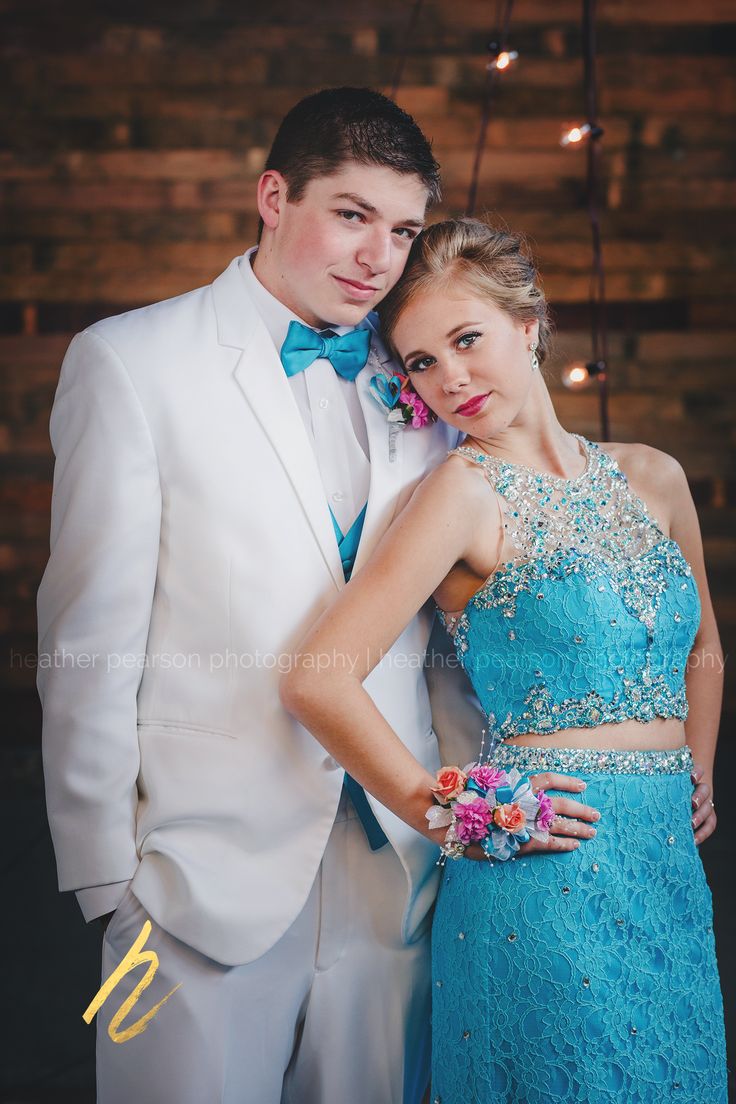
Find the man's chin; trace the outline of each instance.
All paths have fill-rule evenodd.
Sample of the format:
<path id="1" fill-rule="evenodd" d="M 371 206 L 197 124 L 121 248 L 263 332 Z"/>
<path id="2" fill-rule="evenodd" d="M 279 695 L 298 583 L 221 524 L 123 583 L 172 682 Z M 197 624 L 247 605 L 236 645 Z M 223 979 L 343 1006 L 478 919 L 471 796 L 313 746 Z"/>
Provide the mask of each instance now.
<path id="1" fill-rule="evenodd" d="M 374 303 L 368 303 L 352 304 L 344 302 L 329 309 L 332 311 L 328 316 L 330 320 L 331 324 L 341 326 L 355 326 L 362 322 L 365 318 L 374 308 Z"/>

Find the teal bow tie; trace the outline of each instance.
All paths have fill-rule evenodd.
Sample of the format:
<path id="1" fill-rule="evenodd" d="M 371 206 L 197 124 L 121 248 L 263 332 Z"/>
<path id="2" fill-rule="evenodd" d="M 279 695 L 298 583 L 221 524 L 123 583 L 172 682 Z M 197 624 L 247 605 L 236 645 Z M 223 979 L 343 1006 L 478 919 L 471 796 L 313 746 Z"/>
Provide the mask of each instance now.
<path id="1" fill-rule="evenodd" d="M 339 337 L 330 330 L 316 331 L 297 321 L 291 320 L 287 335 L 281 348 L 280 357 L 287 376 L 291 377 L 303 371 L 319 358 L 327 358 L 341 377 L 353 381 L 366 363 L 369 351 L 371 335 L 368 329 L 355 329 Z"/>

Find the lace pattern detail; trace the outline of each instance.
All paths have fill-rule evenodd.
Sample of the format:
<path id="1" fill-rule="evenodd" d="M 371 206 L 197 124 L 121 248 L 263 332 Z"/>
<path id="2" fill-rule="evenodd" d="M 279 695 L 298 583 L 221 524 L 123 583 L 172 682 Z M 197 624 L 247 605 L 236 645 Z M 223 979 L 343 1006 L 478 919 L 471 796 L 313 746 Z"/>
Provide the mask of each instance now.
<path id="1" fill-rule="evenodd" d="M 686 761 L 679 772 L 591 773 L 584 798 L 602 811 L 597 837 L 573 852 L 530 856 L 494 865 L 468 860 L 448 864 L 443 871 L 432 931 L 433 983 L 433 1067 L 431 1100 L 458 1104 L 727 1104 L 723 1011 L 713 935 L 711 898 L 690 824 L 691 783 Z M 507 752 L 538 751 L 540 769 L 555 769 L 554 758 L 545 763 L 541 749 L 506 748 L 499 748 L 497 762 L 504 766 Z"/>

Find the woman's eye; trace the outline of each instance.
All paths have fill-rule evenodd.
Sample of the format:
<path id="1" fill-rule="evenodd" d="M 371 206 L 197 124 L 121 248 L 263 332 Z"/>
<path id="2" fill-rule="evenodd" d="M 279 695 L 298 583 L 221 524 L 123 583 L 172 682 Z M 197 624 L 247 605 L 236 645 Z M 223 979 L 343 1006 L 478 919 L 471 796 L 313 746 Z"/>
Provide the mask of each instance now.
<path id="1" fill-rule="evenodd" d="M 472 346 L 481 335 L 479 332 L 469 332 L 461 335 L 457 340 L 457 345 L 461 348 L 468 348 Z"/>
<path id="2" fill-rule="evenodd" d="M 405 366 L 408 372 L 412 372 L 423 371 L 430 367 L 433 362 L 433 358 L 429 357 L 423 357 L 415 360 Z"/>

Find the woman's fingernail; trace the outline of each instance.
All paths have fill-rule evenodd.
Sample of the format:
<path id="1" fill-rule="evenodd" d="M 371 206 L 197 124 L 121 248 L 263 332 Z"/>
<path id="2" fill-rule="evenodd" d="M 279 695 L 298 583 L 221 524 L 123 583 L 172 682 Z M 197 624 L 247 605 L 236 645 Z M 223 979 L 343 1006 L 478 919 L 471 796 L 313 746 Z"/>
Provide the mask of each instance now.
<path id="1" fill-rule="evenodd" d="M 578 784 L 580 789 L 582 790 L 586 788 L 587 784 L 587 783 L 581 780 L 579 780 Z"/>
<path id="2" fill-rule="evenodd" d="M 692 825 L 695 828 L 697 825 L 697 819 L 694 815 L 691 819 Z"/>
<path id="3" fill-rule="evenodd" d="M 594 813 L 593 818 L 596 822 L 597 821 L 601 819 L 601 814 L 597 809 Z"/>
<path id="4" fill-rule="evenodd" d="M 693 806 L 697 809 L 700 805 L 700 799 L 697 797 L 693 797 L 692 802 Z"/>
<path id="5" fill-rule="evenodd" d="M 598 831 L 594 828 L 590 828 L 589 832 L 590 834 L 590 838 L 592 838 L 596 836 Z"/>

